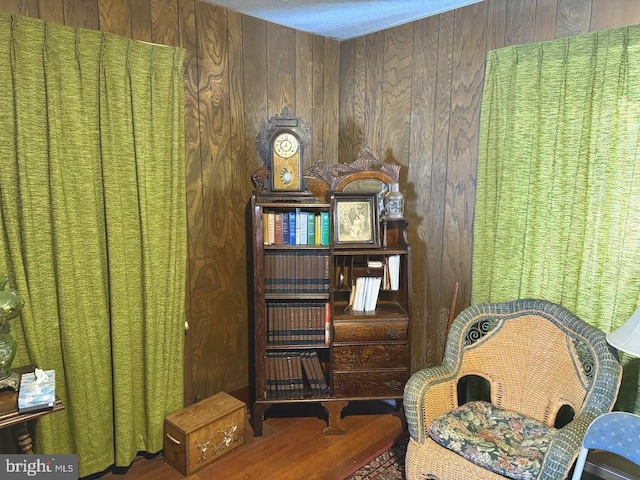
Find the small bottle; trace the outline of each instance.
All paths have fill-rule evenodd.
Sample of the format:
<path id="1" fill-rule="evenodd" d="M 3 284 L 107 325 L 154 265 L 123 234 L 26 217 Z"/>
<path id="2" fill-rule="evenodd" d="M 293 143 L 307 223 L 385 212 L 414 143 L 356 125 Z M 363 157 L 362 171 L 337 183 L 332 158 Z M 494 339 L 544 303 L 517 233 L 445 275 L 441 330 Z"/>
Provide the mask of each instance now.
<path id="1" fill-rule="evenodd" d="M 399 190 L 399 183 L 394 183 L 390 185 L 390 190 L 387 195 L 386 204 L 386 216 L 389 218 L 403 218 L 404 210 L 404 201 L 402 193 Z"/>

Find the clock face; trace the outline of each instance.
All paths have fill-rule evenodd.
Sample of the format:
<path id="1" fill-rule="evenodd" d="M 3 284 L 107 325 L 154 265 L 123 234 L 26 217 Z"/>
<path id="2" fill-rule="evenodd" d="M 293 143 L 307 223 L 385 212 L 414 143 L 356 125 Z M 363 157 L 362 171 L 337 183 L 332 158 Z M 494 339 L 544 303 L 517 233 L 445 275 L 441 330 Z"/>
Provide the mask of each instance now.
<path id="1" fill-rule="evenodd" d="M 290 158 L 295 155 L 299 148 L 299 142 L 296 136 L 290 133 L 281 133 L 274 138 L 273 144 L 274 152 L 280 157 L 285 159 Z"/>

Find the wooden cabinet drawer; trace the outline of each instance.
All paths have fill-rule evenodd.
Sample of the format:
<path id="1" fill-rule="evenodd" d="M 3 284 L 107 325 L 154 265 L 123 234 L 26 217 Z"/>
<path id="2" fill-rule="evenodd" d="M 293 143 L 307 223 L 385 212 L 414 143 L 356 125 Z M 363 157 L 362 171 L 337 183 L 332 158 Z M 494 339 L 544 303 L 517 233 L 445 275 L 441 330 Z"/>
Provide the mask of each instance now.
<path id="1" fill-rule="evenodd" d="M 409 350 L 407 344 L 379 344 L 375 345 L 351 345 L 337 346 L 333 348 L 334 369 L 339 370 L 357 370 L 381 368 L 405 368 L 409 363 Z"/>
<path id="2" fill-rule="evenodd" d="M 333 378 L 334 382 L 334 396 L 339 398 L 350 397 L 402 397 L 404 386 L 409 377 L 409 373 L 407 369 L 396 369 L 394 370 L 368 371 L 334 372 Z"/>
<path id="3" fill-rule="evenodd" d="M 407 320 L 382 320 L 372 319 L 369 320 L 338 321 L 334 322 L 334 343 L 341 343 L 378 341 L 407 340 L 408 324 Z"/>

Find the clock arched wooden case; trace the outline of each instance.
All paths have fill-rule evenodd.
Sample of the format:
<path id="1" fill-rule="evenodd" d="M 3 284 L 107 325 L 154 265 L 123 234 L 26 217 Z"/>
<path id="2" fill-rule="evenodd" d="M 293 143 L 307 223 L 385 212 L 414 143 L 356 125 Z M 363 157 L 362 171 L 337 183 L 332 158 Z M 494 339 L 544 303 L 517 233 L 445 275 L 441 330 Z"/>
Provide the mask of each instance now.
<path id="1" fill-rule="evenodd" d="M 309 127 L 298 118 L 290 115 L 286 106 L 280 115 L 272 117 L 260 130 L 257 140 L 259 153 L 269 170 L 269 190 L 276 192 L 299 192 L 305 189 L 303 177 L 304 146 L 308 144 L 311 136 Z"/>

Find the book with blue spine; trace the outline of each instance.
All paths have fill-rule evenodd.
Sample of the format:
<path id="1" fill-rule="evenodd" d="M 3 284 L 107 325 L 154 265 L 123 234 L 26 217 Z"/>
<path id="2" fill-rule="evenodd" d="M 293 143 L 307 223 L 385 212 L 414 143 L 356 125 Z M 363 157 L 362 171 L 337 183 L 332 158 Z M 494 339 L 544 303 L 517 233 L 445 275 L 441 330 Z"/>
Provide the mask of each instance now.
<path id="1" fill-rule="evenodd" d="M 289 215 L 289 244 L 292 245 L 296 245 L 296 237 L 297 223 L 296 218 L 297 216 L 295 212 L 290 212 Z"/>

